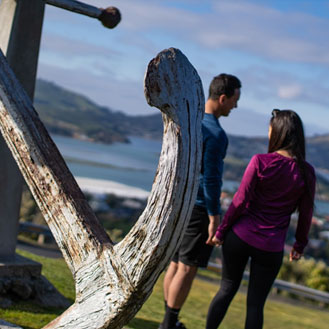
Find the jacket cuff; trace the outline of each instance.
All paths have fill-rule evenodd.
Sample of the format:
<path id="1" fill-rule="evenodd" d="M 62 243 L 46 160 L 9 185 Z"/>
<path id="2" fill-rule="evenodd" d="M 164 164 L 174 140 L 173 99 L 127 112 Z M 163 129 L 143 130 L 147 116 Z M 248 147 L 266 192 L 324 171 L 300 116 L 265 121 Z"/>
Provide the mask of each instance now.
<path id="1" fill-rule="evenodd" d="M 224 239 L 224 235 L 221 231 L 217 230 L 215 235 L 218 240 L 223 241 Z"/>
<path id="2" fill-rule="evenodd" d="M 297 242 L 295 242 L 293 246 L 294 250 L 296 250 L 298 253 L 303 254 L 303 253 L 305 246 Z"/>

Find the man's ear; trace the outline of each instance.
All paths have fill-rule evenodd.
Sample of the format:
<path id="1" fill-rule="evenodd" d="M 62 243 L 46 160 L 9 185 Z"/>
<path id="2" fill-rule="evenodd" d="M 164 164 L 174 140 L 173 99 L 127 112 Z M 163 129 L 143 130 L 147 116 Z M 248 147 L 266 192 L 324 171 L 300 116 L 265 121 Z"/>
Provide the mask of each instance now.
<path id="1" fill-rule="evenodd" d="M 220 105 L 222 105 L 226 102 L 227 98 L 228 97 L 224 94 L 223 94 L 219 96 L 218 100 Z"/>

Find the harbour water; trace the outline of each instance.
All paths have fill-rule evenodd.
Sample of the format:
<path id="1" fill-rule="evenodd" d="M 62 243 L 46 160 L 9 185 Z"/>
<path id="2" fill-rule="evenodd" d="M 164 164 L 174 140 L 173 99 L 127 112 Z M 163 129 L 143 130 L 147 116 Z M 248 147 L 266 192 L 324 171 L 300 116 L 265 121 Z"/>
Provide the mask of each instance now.
<path id="1" fill-rule="evenodd" d="M 73 175 L 75 176 L 106 180 L 112 181 L 150 191 L 152 186 L 161 151 L 161 142 L 135 137 L 130 138 L 131 144 L 116 143 L 107 145 L 74 139 L 56 135 L 52 136 Z M 233 181 L 224 181 L 224 188 L 233 192 L 238 187 L 238 183 Z"/>
<path id="2" fill-rule="evenodd" d="M 157 141 L 146 140 L 139 138 L 132 138 L 130 144 L 118 143 L 107 145 L 85 141 L 59 136 L 52 136 L 73 175 L 78 176 L 112 181 L 127 185 L 141 188 L 150 192 L 156 170 L 161 148 L 161 143 Z"/>
<path id="3" fill-rule="evenodd" d="M 323 216 L 329 216 L 329 202 L 324 201 L 320 200 L 316 200 L 315 203 L 315 210 L 316 214 Z"/>
<path id="4" fill-rule="evenodd" d="M 135 137 L 130 138 L 131 144 L 116 143 L 108 145 L 86 141 L 55 135 L 52 136 L 73 175 L 79 177 L 84 177 L 115 182 L 139 188 L 147 191 L 151 190 L 152 185 L 159 159 L 161 148 L 161 142 Z M 329 202 L 316 200 L 316 212 L 320 215 L 329 215 Z M 234 192 L 240 183 L 233 181 L 224 180 L 222 189 Z"/>

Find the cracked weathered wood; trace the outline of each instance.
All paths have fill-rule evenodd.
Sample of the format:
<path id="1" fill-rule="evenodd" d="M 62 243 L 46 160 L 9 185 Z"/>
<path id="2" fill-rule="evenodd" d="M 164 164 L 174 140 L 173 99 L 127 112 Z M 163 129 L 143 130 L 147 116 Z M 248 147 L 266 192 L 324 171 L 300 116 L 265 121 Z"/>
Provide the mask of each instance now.
<path id="1" fill-rule="evenodd" d="M 162 52 L 149 63 L 145 78 L 145 94 L 149 104 L 159 108 L 163 114 L 164 129 L 163 144 L 158 167 L 153 186 L 146 208 L 135 225 L 124 239 L 118 244 L 114 246 L 92 211 L 61 156 L 38 117 L 29 99 L 16 79 L 0 52 L 0 129 L 14 156 L 57 242 L 74 277 L 76 286 L 76 299 L 74 304 L 60 316 L 44 328 L 84 329 L 97 328 L 118 329 L 128 322 L 137 312 L 151 292 L 154 284 L 173 254 L 176 247 L 180 241 L 194 203 L 198 186 L 198 177 L 201 154 L 201 119 L 204 108 L 204 99 L 201 81 L 196 71 L 183 54 L 179 50 L 171 48 Z"/>

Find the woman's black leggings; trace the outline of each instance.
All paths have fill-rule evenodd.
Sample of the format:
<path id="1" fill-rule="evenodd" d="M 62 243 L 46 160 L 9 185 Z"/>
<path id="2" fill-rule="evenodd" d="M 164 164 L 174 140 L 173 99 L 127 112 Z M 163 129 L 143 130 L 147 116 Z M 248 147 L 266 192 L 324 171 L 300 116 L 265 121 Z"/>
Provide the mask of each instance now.
<path id="1" fill-rule="evenodd" d="M 249 245 L 243 241 L 231 230 L 227 233 L 222 248 L 223 260 L 222 277 L 220 289 L 212 301 L 209 308 L 207 319 L 206 329 L 217 329 L 219 325 L 222 321 L 230 304 L 240 285 L 245 268 L 249 258 L 251 258 L 249 284 L 247 298 L 247 314 L 245 324 L 245 329 L 261 329 L 263 325 L 263 309 L 268 294 L 282 264 L 283 252 L 268 252 L 260 250 Z"/>

